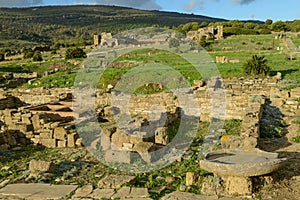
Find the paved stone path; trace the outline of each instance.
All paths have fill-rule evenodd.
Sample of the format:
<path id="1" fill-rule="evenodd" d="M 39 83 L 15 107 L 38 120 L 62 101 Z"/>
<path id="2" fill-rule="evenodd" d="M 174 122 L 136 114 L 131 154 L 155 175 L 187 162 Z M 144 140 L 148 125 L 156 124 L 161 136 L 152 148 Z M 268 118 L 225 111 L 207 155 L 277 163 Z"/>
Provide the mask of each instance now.
<path id="1" fill-rule="evenodd" d="M 119 198 L 122 200 L 153 200 L 148 197 L 148 188 L 137 188 L 123 187 L 117 190 L 115 189 L 100 189 L 100 188 L 93 190 L 91 185 L 84 186 L 80 188 L 76 185 L 61 185 L 39 184 L 33 184 L 10 184 L 0 190 L 0 199 L 4 199 L 11 200 L 9 199 L 36 200 L 43 200 L 70 199 L 74 200 L 89 199 L 89 200 L 96 199 L 112 199 Z M 244 198 L 238 197 L 234 198 L 230 197 L 225 197 L 219 198 L 216 196 L 210 196 L 198 195 L 190 193 L 177 191 L 160 198 L 163 200 L 228 200 L 240 200 Z"/>
<path id="2" fill-rule="evenodd" d="M 72 192 L 76 190 L 77 186 L 75 185 L 59 185 L 39 184 L 10 184 L 0 190 L 0 199 L 21 199 L 36 200 L 41 199 L 39 200 L 45 199 L 43 200 L 50 199 L 61 199 L 65 198 L 71 194 Z"/>

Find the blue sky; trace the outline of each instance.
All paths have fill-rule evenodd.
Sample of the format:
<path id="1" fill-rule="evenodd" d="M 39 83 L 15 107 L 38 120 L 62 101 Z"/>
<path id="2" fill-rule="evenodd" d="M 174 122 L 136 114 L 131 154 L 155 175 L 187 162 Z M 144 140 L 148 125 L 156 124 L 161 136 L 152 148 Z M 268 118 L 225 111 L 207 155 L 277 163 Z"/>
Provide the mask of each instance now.
<path id="1" fill-rule="evenodd" d="M 166 11 L 172 11 L 184 13 L 191 13 L 232 20 L 233 19 L 245 20 L 252 19 L 265 21 L 267 19 L 271 19 L 275 21 L 281 20 L 285 21 L 290 20 L 300 19 L 300 0 L 225 0 L 0 0 L 0 7 L 25 7 L 30 6 L 53 5 L 64 5 L 87 4 L 95 5 L 95 4 L 118 5 L 143 9 L 154 9 Z"/>

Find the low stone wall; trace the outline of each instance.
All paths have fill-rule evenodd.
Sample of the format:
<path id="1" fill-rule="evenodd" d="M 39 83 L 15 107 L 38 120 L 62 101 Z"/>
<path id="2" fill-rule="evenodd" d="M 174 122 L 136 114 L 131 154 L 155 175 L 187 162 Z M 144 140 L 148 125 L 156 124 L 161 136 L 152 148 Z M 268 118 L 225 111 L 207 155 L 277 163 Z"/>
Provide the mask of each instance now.
<path id="1" fill-rule="evenodd" d="M 179 107 L 188 115 L 200 115 L 200 121 L 209 121 L 213 118 L 232 119 L 238 119 L 243 120 L 242 136 L 258 138 L 259 134 L 258 124 L 261 116 L 260 108 L 267 97 L 274 106 L 288 108 L 292 113 L 300 115 L 298 110 L 299 106 L 298 98 L 300 98 L 300 88 L 295 88 L 290 91 L 281 90 L 276 86 L 277 78 L 263 79 L 256 79 L 250 80 L 241 78 L 225 79 L 220 82 L 219 88 L 216 88 L 216 82 L 211 82 L 205 83 L 201 81 L 195 81 L 193 88 L 183 91 L 175 93 L 165 93 L 145 95 L 118 96 L 117 92 L 108 93 L 104 93 L 100 90 L 95 91 L 96 101 L 96 107 L 104 108 L 104 115 L 114 115 L 111 111 L 112 107 L 127 107 L 131 117 L 138 117 L 146 119 L 149 121 L 159 119 L 162 113 L 168 113 L 172 116 L 176 116 Z M 29 139 L 37 144 L 39 143 L 51 147 L 55 147 L 74 146 L 71 137 L 78 140 L 77 135 L 70 136 L 70 141 L 67 140 L 70 134 L 68 127 L 65 133 L 61 133 L 61 138 L 54 133 L 56 127 L 64 127 L 64 122 L 50 118 L 50 120 L 44 120 L 50 115 L 44 115 L 40 114 L 36 115 L 21 109 L 12 109 L 22 106 L 23 104 L 34 105 L 57 102 L 61 100 L 72 98 L 72 89 L 67 88 L 53 89 L 38 88 L 36 89 L 20 89 L 8 91 L 0 91 L 1 100 L 0 101 L 0 115 L 2 126 L 2 135 L 6 135 L 11 134 L 17 142 L 19 136 Z M 218 102 L 222 102 L 226 101 L 226 108 L 222 107 Z M 1 135 L 0 145 L 6 143 Z M 226 109 L 226 115 L 223 115 L 220 109 Z M 9 99 L 2 98 L 8 95 L 13 96 Z M 35 125 L 34 121 L 39 121 L 40 125 Z M 212 92 L 214 95 L 214 101 L 212 101 Z M 15 105 L 11 107 L 6 107 L 11 104 Z M 200 107 L 199 113 L 195 110 Z M 5 107 L 10 109 L 4 111 Z M 8 144 L 15 144 L 13 141 Z M 223 87 L 224 90 L 218 89 Z M 189 105 L 192 101 L 193 105 Z M 76 143 L 79 144 L 80 140 Z"/>
<path id="2" fill-rule="evenodd" d="M 81 146 L 81 140 L 78 136 L 76 132 L 70 132 L 75 127 L 69 122 L 74 119 L 67 118 L 63 118 L 58 115 L 54 114 L 33 114 L 29 111 L 14 109 L 6 109 L 4 110 L 0 110 L 1 132 L 0 133 L 0 149 L 6 149 L 17 144 L 24 145 L 32 143 L 41 145 L 52 148 L 57 147 L 61 148 L 66 147 L 70 147 Z"/>

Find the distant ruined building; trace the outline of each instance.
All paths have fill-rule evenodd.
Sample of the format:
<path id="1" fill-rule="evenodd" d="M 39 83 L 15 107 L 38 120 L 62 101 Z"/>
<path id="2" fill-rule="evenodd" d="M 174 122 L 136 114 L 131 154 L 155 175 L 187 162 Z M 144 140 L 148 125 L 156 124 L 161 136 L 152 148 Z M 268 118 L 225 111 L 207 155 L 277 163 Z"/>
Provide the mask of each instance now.
<path id="1" fill-rule="evenodd" d="M 94 44 L 95 46 L 99 46 L 104 47 L 104 46 L 108 47 L 112 47 L 120 45 L 119 44 L 118 39 L 114 38 L 113 37 L 111 33 L 108 33 L 104 32 L 99 35 L 94 35 Z"/>
<path id="2" fill-rule="evenodd" d="M 187 37 L 194 40 L 200 41 L 200 40 L 202 36 L 206 36 L 206 38 L 211 37 L 212 37 L 217 40 L 222 39 L 223 39 L 223 26 L 219 26 L 215 27 L 214 26 L 210 26 L 210 27 L 201 28 L 196 31 L 191 31 L 187 33 Z"/>

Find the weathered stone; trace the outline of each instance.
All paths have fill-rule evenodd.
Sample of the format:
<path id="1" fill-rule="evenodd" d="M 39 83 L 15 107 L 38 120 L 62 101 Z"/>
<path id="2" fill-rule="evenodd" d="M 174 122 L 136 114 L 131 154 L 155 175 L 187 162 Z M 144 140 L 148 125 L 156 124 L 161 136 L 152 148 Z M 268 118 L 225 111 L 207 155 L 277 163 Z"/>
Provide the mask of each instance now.
<path id="1" fill-rule="evenodd" d="M 44 132 L 40 132 L 39 137 L 39 138 L 44 139 L 53 139 L 53 135 L 52 131 L 42 131 Z"/>
<path id="2" fill-rule="evenodd" d="M 106 162 L 111 162 L 126 163 L 131 164 L 136 157 L 137 155 L 136 153 L 127 151 L 119 150 L 106 150 L 104 154 L 104 158 Z"/>
<path id="3" fill-rule="evenodd" d="M 112 199 L 121 198 L 125 198 L 130 196 L 131 188 L 129 187 L 123 187 L 118 190 L 117 191 L 112 197 Z"/>
<path id="4" fill-rule="evenodd" d="M 67 132 L 64 127 L 56 127 L 54 130 L 54 138 L 57 139 L 61 140 L 65 140 L 67 136 Z"/>
<path id="5" fill-rule="evenodd" d="M 111 143 L 110 138 L 103 134 L 102 136 L 101 134 L 101 144 L 102 150 L 104 150 L 105 151 L 110 149 L 111 147 Z"/>
<path id="6" fill-rule="evenodd" d="M 218 198 L 218 196 L 211 196 L 197 195 L 192 193 L 182 192 L 176 191 L 161 198 L 161 200 L 217 200 Z"/>
<path id="7" fill-rule="evenodd" d="M 130 195 L 127 197 L 147 197 L 148 195 L 148 189 L 146 188 L 131 188 Z"/>
<path id="8" fill-rule="evenodd" d="M 158 144 L 167 145 L 169 142 L 168 127 L 160 127 L 162 128 L 158 128 L 155 132 L 155 143 Z"/>
<path id="9" fill-rule="evenodd" d="M 134 144 L 128 143 L 123 143 L 123 150 L 128 151 L 133 151 L 133 148 Z"/>
<path id="10" fill-rule="evenodd" d="M 75 192 L 76 193 L 72 196 L 76 198 L 77 197 L 86 197 L 93 192 L 93 186 L 91 185 L 86 185 L 82 187 L 77 189 Z"/>
<path id="11" fill-rule="evenodd" d="M 257 138 L 253 137 L 242 137 L 238 136 L 224 135 L 221 139 L 221 145 L 223 149 L 227 149 L 244 148 L 256 148 L 257 146 Z"/>
<path id="12" fill-rule="evenodd" d="M 12 184 L 8 185 L 0 190 L 0 197 L 6 199 L 14 198 L 27 199 L 54 199 L 52 200 L 64 199 L 74 191 L 77 187 L 76 185 L 58 185 L 42 184 L 38 184 L 30 183 L 28 184 Z"/>
<path id="13" fill-rule="evenodd" d="M 82 147 L 83 146 L 83 142 L 82 138 L 77 138 L 79 139 L 76 139 L 75 145 L 78 147 Z"/>
<path id="14" fill-rule="evenodd" d="M 187 172 L 186 175 L 186 186 L 191 186 L 195 184 L 196 182 L 196 174 L 192 172 Z"/>
<path id="15" fill-rule="evenodd" d="M 40 143 L 40 144 L 49 148 L 55 148 L 57 146 L 57 142 L 56 139 L 38 139 L 38 143 Z"/>
<path id="16" fill-rule="evenodd" d="M 110 175 L 102 179 L 98 182 L 98 187 L 101 188 L 107 188 L 105 189 L 112 188 L 120 188 L 123 184 L 128 183 L 129 183 L 135 179 L 135 176 L 121 175 Z"/>
<path id="17" fill-rule="evenodd" d="M 111 199 L 111 197 L 115 194 L 115 190 L 113 189 L 98 189 L 94 190 L 90 195 L 87 196 L 94 199 Z"/>
<path id="18" fill-rule="evenodd" d="M 154 146 L 154 144 L 150 142 L 142 142 L 140 143 L 134 144 L 133 149 L 133 151 L 135 151 L 141 154 L 147 153 L 151 151 Z"/>
<path id="19" fill-rule="evenodd" d="M 32 115 L 34 116 L 31 118 L 34 129 L 34 130 L 38 131 L 36 130 L 40 130 L 41 126 L 40 122 L 40 118 L 38 114 L 34 114 L 36 115 Z"/>
<path id="20" fill-rule="evenodd" d="M 239 177 L 232 176 L 224 178 L 225 180 L 225 187 L 228 194 L 233 195 L 251 195 L 252 193 L 253 187 L 251 178 L 247 177 Z"/>
<path id="21" fill-rule="evenodd" d="M 176 180 L 174 179 L 176 178 L 172 177 L 169 176 L 165 178 L 165 182 L 170 184 L 174 182 Z"/>
<path id="22" fill-rule="evenodd" d="M 101 134 L 103 134 L 109 138 L 111 138 L 112 134 L 114 134 L 117 130 L 118 129 L 114 126 L 107 126 L 109 127 L 105 127 L 101 128 L 101 132 L 102 130 Z"/>
<path id="23" fill-rule="evenodd" d="M 22 116 L 22 123 L 29 124 L 31 124 L 32 123 L 29 117 Z"/>
<path id="24" fill-rule="evenodd" d="M 57 147 L 60 148 L 66 148 L 67 146 L 67 141 L 65 140 L 61 140 L 57 141 Z"/>
<path id="25" fill-rule="evenodd" d="M 130 143 L 130 136 L 125 132 L 121 130 L 117 130 L 112 136 L 111 138 L 111 142 L 116 146 L 122 148 L 124 142 L 125 143 Z"/>
<path id="26" fill-rule="evenodd" d="M 29 170 L 32 172 L 52 172 L 54 171 L 56 167 L 53 163 L 49 161 L 35 160 L 31 160 L 29 166 Z"/>
<path id="27" fill-rule="evenodd" d="M 271 153 L 263 151 L 258 149 L 252 148 L 244 149 L 224 149 L 208 153 L 203 160 L 200 161 L 200 168 L 213 172 L 221 177 L 228 176 L 238 176 L 249 177 L 258 176 L 270 173 L 275 171 L 281 168 L 285 164 L 287 159 L 283 158 L 278 158 L 278 153 Z"/>
<path id="28" fill-rule="evenodd" d="M 67 141 L 68 147 L 75 147 L 76 135 L 78 134 L 74 133 L 71 133 L 67 135 Z"/>
<path id="29" fill-rule="evenodd" d="M 135 144 L 143 142 L 153 142 L 155 141 L 154 136 L 155 135 L 150 135 L 146 132 L 141 132 L 137 131 L 135 132 L 131 135 L 130 136 L 130 143 Z"/>
<path id="30" fill-rule="evenodd" d="M 2 188 L 7 185 L 10 181 L 11 180 L 7 179 L 1 182 L 0 183 L 0 188 Z"/>

